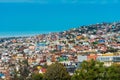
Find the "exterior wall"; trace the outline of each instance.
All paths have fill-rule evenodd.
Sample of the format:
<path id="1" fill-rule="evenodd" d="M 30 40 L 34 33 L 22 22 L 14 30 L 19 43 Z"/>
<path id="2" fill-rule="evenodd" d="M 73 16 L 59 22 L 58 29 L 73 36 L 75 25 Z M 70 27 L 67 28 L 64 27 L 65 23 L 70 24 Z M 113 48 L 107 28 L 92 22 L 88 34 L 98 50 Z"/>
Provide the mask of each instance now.
<path id="1" fill-rule="evenodd" d="M 107 54 L 102 54 L 102 56 L 114 56 L 114 54 L 112 53 L 105 53 Z"/>
<path id="2" fill-rule="evenodd" d="M 83 56 L 79 55 L 77 56 L 78 58 L 78 62 L 82 62 L 86 60 L 87 60 L 87 56 Z"/>
<path id="3" fill-rule="evenodd" d="M 104 66 L 111 66 L 113 63 L 114 62 L 104 62 Z"/>
<path id="4" fill-rule="evenodd" d="M 95 60 L 97 59 L 97 55 L 95 54 L 91 54 L 87 56 L 87 59 L 88 61 L 92 59 Z"/>
<path id="5" fill-rule="evenodd" d="M 113 59 L 114 62 L 120 62 L 120 56 L 114 56 Z"/>
<path id="6" fill-rule="evenodd" d="M 103 62 L 108 62 L 113 61 L 113 56 L 99 56 L 98 55 L 97 60 Z"/>
<path id="7" fill-rule="evenodd" d="M 98 56 L 97 59 L 98 61 L 103 62 L 104 62 L 104 65 L 107 66 L 111 66 L 113 62 L 113 56 Z"/>

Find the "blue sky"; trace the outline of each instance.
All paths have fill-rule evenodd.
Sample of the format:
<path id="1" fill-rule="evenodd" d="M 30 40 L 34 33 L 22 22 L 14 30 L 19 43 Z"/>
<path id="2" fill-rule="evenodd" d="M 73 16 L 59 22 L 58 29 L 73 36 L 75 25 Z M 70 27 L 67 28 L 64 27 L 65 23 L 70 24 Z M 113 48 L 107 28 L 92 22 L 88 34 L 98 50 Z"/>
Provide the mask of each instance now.
<path id="1" fill-rule="evenodd" d="M 93 24 L 103 22 L 107 22 L 120 21 L 120 0 L 0 0 L 0 32 L 2 36 L 7 35 L 10 33 L 18 33 L 18 34 L 27 32 L 27 34 L 31 32 L 31 33 L 35 32 L 36 33 L 43 33 L 55 31 L 61 31 L 66 30 L 71 28 L 76 27 L 83 25 Z"/>

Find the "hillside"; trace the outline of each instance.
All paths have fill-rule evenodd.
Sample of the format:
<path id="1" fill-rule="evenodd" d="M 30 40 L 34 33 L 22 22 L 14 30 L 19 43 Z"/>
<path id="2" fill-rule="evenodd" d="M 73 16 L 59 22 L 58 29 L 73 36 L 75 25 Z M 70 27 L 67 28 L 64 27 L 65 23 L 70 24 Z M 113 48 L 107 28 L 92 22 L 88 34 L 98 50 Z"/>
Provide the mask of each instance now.
<path id="1" fill-rule="evenodd" d="M 92 50 L 98 51 L 103 53 L 106 52 L 111 51 L 108 49 L 112 49 L 116 51 L 116 50 L 120 49 L 120 43 L 119 45 L 120 39 L 120 24 L 119 22 L 115 22 L 113 23 L 104 23 L 91 25 L 85 26 L 80 26 L 79 28 L 75 28 L 62 32 L 46 34 L 40 35 L 35 38 L 37 38 L 37 42 L 45 42 L 47 46 L 51 48 L 52 47 L 54 51 L 62 50 L 63 52 L 66 51 L 71 52 L 69 51 L 73 52 L 77 52 L 77 53 L 82 51 L 89 50 L 87 51 Z M 61 49 L 58 49 L 59 48 Z"/>

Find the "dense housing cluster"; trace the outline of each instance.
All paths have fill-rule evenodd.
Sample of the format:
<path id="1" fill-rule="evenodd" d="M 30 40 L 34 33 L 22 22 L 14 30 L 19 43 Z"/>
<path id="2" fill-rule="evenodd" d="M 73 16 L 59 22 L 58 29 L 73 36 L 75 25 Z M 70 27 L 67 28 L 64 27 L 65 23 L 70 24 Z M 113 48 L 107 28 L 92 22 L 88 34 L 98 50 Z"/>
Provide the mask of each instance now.
<path id="1" fill-rule="evenodd" d="M 0 78 L 8 78 L 8 79 L 14 76 L 15 75 L 14 73 L 15 71 L 19 71 L 22 68 L 20 67 L 24 68 L 27 67 L 31 73 L 34 71 L 33 67 L 39 65 L 43 66 L 44 65 L 46 64 L 49 65 L 55 62 L 59 62 L 63 64 L 67 69 L 70 74 L 72 74 L 77 67 L 85 60 L 90 60 L 92 59 L 97 60 L 103 62 L 105 66 L 109 66 L 113 63 L 115 63 L 120 64 L 120 24 L 119 22 L 115 22 L 113 23 L 104 23 L 92 25 L 85 26 L 81 26 L 78 28 L 74 28 L 66 31 L 60 32 L 56 32 L 47 34 L 43 34 L 34 36 L 26 37 L 21 37 L 5 38 L 1 38 L 0 41 Z M 42 67 L 39 72 L 42 73 L 46 72 L 45 71 Z"/>

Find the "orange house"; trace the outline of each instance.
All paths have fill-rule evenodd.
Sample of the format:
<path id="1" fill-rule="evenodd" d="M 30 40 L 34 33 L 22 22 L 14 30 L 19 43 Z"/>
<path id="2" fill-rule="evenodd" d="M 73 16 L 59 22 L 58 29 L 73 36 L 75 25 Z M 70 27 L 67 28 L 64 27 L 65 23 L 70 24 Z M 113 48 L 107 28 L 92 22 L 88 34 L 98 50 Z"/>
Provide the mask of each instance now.
<path id="1" fill-rule="evenodd" d="M 75 38 L 78 40 L 83 38 L 83 36 L 80 36 L 80 35 Z"/>
<path id="2" fill-rule="evenodd" d="M 92 59 L 95 60 L 96 60 L 97 56 L 96 54 L 89 54 L 87 57 L 87 59 L 88 61 Z"/>

